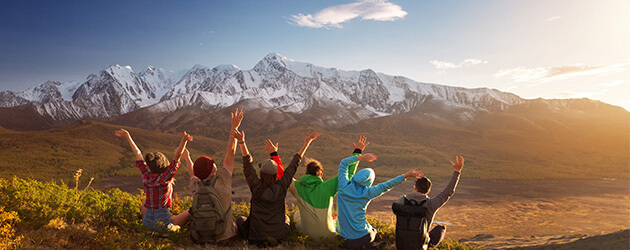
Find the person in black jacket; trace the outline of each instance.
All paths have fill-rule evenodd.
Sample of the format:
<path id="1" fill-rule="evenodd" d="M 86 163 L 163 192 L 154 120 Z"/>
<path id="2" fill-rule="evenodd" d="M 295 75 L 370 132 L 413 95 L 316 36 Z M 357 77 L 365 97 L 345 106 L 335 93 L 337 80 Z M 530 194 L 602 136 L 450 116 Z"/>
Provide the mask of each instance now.
<path id="1" fill-rule="evenodd" d="M 448 184 L 442 192 L 435 197 L 429 198 L 428 194 L 431 190 L 432 183 L 428 178 L 424 177 L 417 180 L 414 186 L 414 192 L 401 196 L 395 203 L 399 206 L 411 203 L 415 205 L 422 205 L 426 207 L 425 218 L 427 227 L 430 226 L 437 212 L 450 198 L 454 193 L 460 177 L 461 171 L 464 165 L 464 158 L 461 156 L 456 156 L 455 163 L 450 162 L 454 168 L 454 172 Z M 434 246 L 444 239 L 446 228 L 442 225 L 436 225 L 429 233 L 429 239 L 428 246 Z M 420 233 L 416 233 L 414 237 L 397 238 L 397 244 L 404 244 L 407 246 L 417 246 L 421 240 Z M 396 245 L 400 249 L 401 246 Z"/>
<path id="2" fill-rule="evenodd" d="M 285 212 L 285 199 L 287 191 L 292 181 L 292 179 L 303 156 L 310 143 L 317 138 L 319 134 L 315 132 L 306 135 L 304 144 L 298 153 L 294 155 L 293 159 L 289 165 L 285 170 L 281 179 L 277 180 L 277 164 L 269 158 L 260 164 L 260 178 L 258 177 L 252 164 L 253 160 L 245 143 L 245 133 L 233 130 L 232 135 L 238 140 L 243 157 L 243 172 L 252 193 L 250 214 L 248 218 L 242 216 L 237 219 L 237 227 L 240 235 L 246 239 L 251 244 L 255 244 L 261 247 L 274 246 L 282 242 L 288 236 L 289 230 L 289 219 Z"/>

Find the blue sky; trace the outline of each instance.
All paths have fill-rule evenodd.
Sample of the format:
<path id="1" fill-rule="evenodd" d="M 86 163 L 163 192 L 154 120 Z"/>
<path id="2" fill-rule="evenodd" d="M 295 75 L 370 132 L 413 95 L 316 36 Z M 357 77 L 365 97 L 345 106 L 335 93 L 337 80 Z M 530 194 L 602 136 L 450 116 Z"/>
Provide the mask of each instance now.
<path id="1" fill-rule="evenodd" d="M 47 80 L 67 81 L 80 80 L 113 64 L 130 65 L 137 73 L 150 65 L 176 72 L 186 71 L 197 63 L 211 67 L 221 64 L 233 64 L 242 69 L 250 69 L 268 53 L 275 52 L 298 61 L 348 70 L 373 69 L 378 72 L 405 76 L 418 81 L 465 87 L 487 87 L 515 93 L 526 98 L 573 98 L 586 97 L 621 106 L 630 110 L 630 99 L 626 95 L 630 90 L 630 0 L 581 1 L 558 0 L 470 1 L 432 1 L 410 0 L 370 1 L 236 1 L 0 1 L 0 90 L 20 91 Z"/>

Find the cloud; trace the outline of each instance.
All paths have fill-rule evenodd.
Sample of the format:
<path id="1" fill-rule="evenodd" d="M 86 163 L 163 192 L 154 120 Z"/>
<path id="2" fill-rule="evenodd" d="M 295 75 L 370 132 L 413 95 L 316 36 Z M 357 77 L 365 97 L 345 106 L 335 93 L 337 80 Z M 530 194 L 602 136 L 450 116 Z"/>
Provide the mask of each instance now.
<path id="1" fill-rule="evenodd" d="M 447 68 L 448 69 L 453 69 L 471 66 L 479 64 L 487 64 L 488 62 L 489 61 L 484 61 L 477 59 L 466 59 L 458 63 L 447 62 L 445 61 L 431 60 L 430 63 L 437 67 L 435 68 L 441 70 L 437 73 L 441 74 L 446 73 Z"/>
<path id="2" fill-rule="evenodd" d="M 626 80 L 615 80 L 615 81 L 604 83 L 598 84 L 598 86 L 605 87 L 614 87 L 618 85 L 619 85 L 625 81 Z"/>
<path id="3" fill-rule="evenodd" d="M 585 66 L 577 64 L 578 65 L 569 65 L 550 67 L 527 68 L 521 67 L 510 69 L 502 69 L 493 75 L 498 78 L 501 77 L 511 77 L 516 82 L 524 82 L 543 83 L 555 80 L 562 80 L 580 76 L 594 76 L 603 75 L 626 71 L 626 67 L 627 63 L 621 63 L 605 66 Z"/>
<path id="4" fill-rule="evenodd" d="M 386 0 L 379 1 L 369 0 L 362 0 L 357 2 L 348 4 L 332 6 L 324 9 L 314 14 L 304 14 L 300 13 L 293 15 L 289 18 L 290 23 L 298 26 L 314 28 L 331 28 L 329 27 L 342 28 L 341 24 L 348 21 L 356 18 L 360 18 L 363 20 L 386 21 L 393 21 L 404 18 L 408 13 L 402 10 L 401 6 L 391 3 Z"/>
<path id="5" fill-rule="evenodd" d="M 551 22 L 558 19 L 562 18 L 562 16 L 553 16 L 555 17 L 551 17 L 547 19 L 547 22 Z"/>
<path id="6" fill-rule="evenodd" d="M 570 99 L 589 98 L 593 98 L 594 96 L 598 96 L 609 92 L 611 90 L 607 89 L 600 89 L 602 90 L 594 91 L 578 92 L 570 91 L 551 94 L 542 95 L 541 97 L 547 99 L 559 99 L 557 98 L 564 99 L 568 98 Z"/>

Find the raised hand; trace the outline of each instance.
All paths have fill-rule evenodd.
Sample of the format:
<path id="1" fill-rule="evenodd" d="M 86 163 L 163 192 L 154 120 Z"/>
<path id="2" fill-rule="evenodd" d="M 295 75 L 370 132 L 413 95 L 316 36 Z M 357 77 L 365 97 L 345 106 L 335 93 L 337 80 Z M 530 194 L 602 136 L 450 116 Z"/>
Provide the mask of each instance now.
<path id="1" fill-rule="evenodd" d="M 244 131 L 240 132 L 237 130 L 233 130 L 232 129 L 231 134 L 238 142 L 244 142 L 245 140 L 245 133 Z"/>
<path id="2" fill-rule="evenodd" d="M 316 139 L 319 135 L 318 132 L 314 131 L 316 132 L 314 132 L 310 134 L 307 133 L 305 139 L 305 143 L 309 143 Z"/>
<path id="3" fill-rule="evenodd" d="M 367 142 L 367 138 L 364 136 L 360 136 L 357 143 L 355 143 L 353 142 L 352 144 L 354 148 L 359 149 L 362 151 L 365 150 L 363 149 L 369 145 L 369 142 Z"/>
<path id="4" fill-rule="evenodd" d="M 187 148 L 184 148 L 183 151 L 183 156 L 186 158 L 190 158 L 190 153 Z"/>
<path id="5" fill-rule="evenodd" d="M 192 141 L 193 141 L 193 137 L 186 132 L 184 130 L 183 135 L 183 139 L 181 140 Z"/>
<path id="6" fill-rule="evenodd" d="M 280 143 L 277 143 L 274 145 L 271 140 L 267 140 L 266 142 L 265 140 L 265 146 L 264 146 L 267 152 L 270 154 L 278 151 L 278 144 Z"/>
<path id="7" fill-rule="evenodd" d="M 413 169 L 404 174 L 403 177 L 406 179 L 413 177 L 414 178 L 419 179 L 423 177 L 423 173 L 422 172 L 417 170 L 418 169 Z"/>
<path id="8" fill-rule="evenodd" d="M 455 163 L 452 162 L 454 161 L 450 161 L 450 162 L 455 170 L 457 172 L 461 172 L 462 169 L 464 165 L 464 158 L 461 156 L 456 156 L 455 159 Z"/>
<path id="9" fill-rule="evenodd" d="M 318 132 L 314 132 L 310 134 L 307 133 L 305 139 L 304 144 L 300 150 L 299 149 L 298 154 L 301 156 L 299 157 L 303 157 L 304 154 L 312 141 L 316 139 L 319 135 Z"/>
<path id="10" fill-rule="evenodd" d="M 360 161 L 365 161 L 372 162 L 376 160 L 377 160 L 377 156 L 373 154 L 369 153 L 370 154 L 364 154 L 356 157 Z"/>
<path id="11" fill-rule="evenodd" d="M 128 131 L 124 129 L 118 129 L 120 130 L 116 130 L 114 133 L 115 136 L 123 138 L 124 137 L 129 137 L 130 135 Z"/>
<path id="12" fill-rule="evenodd" d="M 126 138 L 132 150 L 136 156 L 136 160 L 143 160 L 143 158 L 142 153 L 133 140 L 127 130 L 121 128 L 121 129 L 115 131 L 114 134 L 115 136 L 123 138 Z"/>
<path id="13" fill-rule="evenodd" d="M 241 123 L 243 118 L 243 112 L 242 108 L 239 112 L 239 110 L 237 107 L 233 113 L 231 113 L 231 129 L 233 130 L 237 130 Z"/>

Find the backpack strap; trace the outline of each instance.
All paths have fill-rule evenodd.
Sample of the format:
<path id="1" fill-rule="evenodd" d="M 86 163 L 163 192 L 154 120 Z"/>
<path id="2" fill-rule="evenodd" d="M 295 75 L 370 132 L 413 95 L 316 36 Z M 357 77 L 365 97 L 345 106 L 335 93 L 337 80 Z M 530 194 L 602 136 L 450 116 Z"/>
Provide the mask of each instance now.
<path id="1" fill-rule="evenodd" d="M 215 185 L 217 180 L 218 180 L 218 176 L 216 174 L 209 179 L 204 182 L 204 185 L 208 185 L 214 188 Z M 230 204 L 228 208 L 224 214 L 224 217 L 227 216 L 230 211 L 231 207 L 231 201 Z M 234 194 L 233 190 L 232 193 L 233 194 Z"/>
<path id="2" fill-rule="evenodd" d="M 427 199 L 424 200 L 419 203 L 415 200 L 412 200 L 408 199 L 406 195 L 403 195 L 404 201 L 404 205 L 422 206 L 426 203 Z"/>

